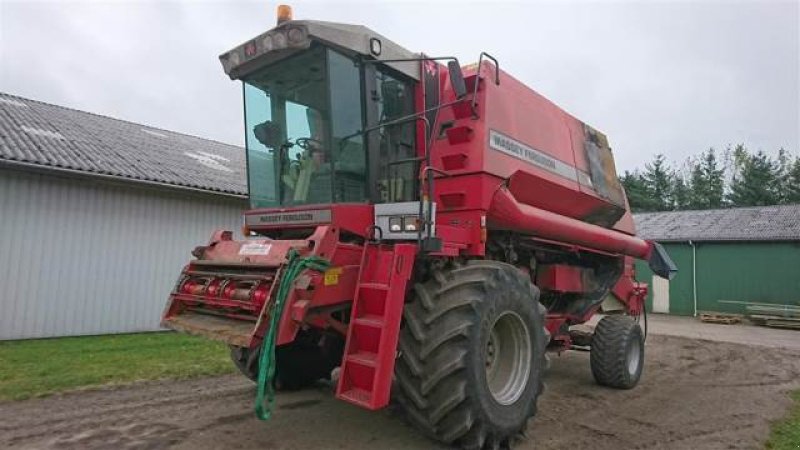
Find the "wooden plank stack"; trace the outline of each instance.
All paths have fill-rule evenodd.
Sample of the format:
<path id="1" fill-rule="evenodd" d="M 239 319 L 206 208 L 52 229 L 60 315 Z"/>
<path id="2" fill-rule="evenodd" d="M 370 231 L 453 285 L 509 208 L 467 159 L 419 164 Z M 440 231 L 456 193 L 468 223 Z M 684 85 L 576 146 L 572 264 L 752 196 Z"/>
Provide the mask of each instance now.
<path id="1" fill-rule="evenodd" d="M 755 304 L 746 306 L 747 314 L 747 318 L 752 322 L 758 325 L 781 328 L 800 329 L 800 306 L 784 305 L 782 306 L 774 305 Z"/>
<path id="2" fill-rule="evenodd" d="M 728 314 L 708 313 L 702 313 L 698 316 L 702 322 L 708 323 L 723 324 L 727 325 L 736 324 L 741 322 L 741 316 Z"/>

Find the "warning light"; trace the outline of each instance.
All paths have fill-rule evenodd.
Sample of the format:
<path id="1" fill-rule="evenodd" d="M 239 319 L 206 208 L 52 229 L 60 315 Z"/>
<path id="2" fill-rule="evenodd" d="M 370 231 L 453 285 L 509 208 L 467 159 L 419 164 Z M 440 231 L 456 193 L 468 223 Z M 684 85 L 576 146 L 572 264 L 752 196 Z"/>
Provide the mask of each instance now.
<path id="1" fill-rule="evenodd" d="M 287 5 L 278 5 L 277 10 L 277 24 L 279 25 L 287 21 L 292 21 L 292 10 L 291 6 Z"/>

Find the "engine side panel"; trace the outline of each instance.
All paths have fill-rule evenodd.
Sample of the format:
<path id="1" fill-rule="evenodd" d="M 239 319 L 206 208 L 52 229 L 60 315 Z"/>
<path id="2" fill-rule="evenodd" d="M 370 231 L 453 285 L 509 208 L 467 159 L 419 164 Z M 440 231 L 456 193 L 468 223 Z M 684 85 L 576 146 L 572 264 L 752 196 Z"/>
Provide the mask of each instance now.
<path id="1" fill-rule="evenodd" d="M 605 135 L 581 122 L 545 98 L 506 73 L 499 71 L 500 83 L 495 83 L 494 66 L 485 63 L 482 69 L 476 111 L 477 120 L 472 114 L 463 114 L 463 108 L 444 109 L 440 114 L 437 125 L 438 137 L 433 143 L 433 163 L 453 176 L 470 173 L 483 172 L 501 179 L 510 179 L 509 186 L 519 201 L 556 213 L 610 228 L 622 219 L 627 210 L 624 192 L 617 179 L 613 157 Z M 476 66 L 466 69 L 468 88 L 474 87 Z M 443 102 L 453 101 L 451 90 L 445 85 Z M 616 229 L 633 235 L 633 230 L 628 222 Z"/>

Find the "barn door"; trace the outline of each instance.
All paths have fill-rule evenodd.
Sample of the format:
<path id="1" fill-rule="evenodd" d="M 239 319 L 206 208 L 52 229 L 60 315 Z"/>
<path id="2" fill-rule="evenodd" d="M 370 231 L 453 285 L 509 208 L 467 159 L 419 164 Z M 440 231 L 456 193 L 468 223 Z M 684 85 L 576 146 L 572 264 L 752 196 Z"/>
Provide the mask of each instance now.
<path id="1" fill-rule="evenodd" d="M 669 313 L 669 280 L 654 275 L 651 282 L 653 293 L 653 300 L 652 311 L 655 313 Z"/>

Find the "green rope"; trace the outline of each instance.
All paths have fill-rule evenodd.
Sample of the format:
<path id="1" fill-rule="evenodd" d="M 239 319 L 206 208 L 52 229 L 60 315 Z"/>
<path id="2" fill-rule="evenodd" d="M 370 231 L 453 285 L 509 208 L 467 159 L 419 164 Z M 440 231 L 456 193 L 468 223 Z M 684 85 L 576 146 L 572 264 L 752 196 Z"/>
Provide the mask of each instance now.
<path id="1" fill-rule="evenodd" d="M 306 269 L 322 272 L 326 270 L 330 265 L 328 261 L 317 256 L 299 257 L 296 250 L 291 249 L 287 256 L 288 261 L 283 271 L 276 296 L 269 313 L 269 324 L 266 336 L 263 341 L 259 360 L 257 390 L 255 405 L 255 411 L 258 418 L 262 420 L 269 420 L 275 401 L 275 392 L 273 384 L 276 366 L 275 351 L 275 342 L 279 323 L 285 305 L 285 301 L 294 281 L 301 272 Z"/>

